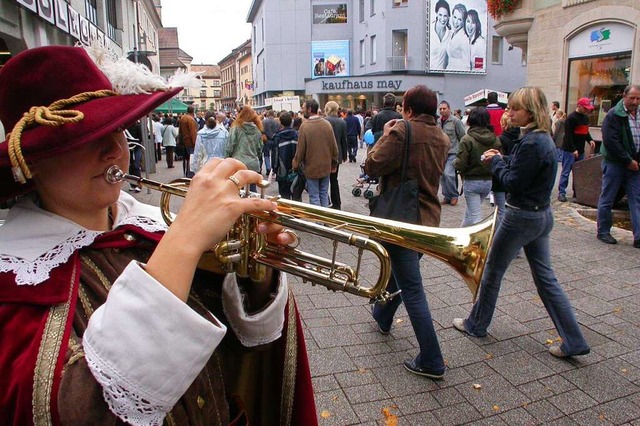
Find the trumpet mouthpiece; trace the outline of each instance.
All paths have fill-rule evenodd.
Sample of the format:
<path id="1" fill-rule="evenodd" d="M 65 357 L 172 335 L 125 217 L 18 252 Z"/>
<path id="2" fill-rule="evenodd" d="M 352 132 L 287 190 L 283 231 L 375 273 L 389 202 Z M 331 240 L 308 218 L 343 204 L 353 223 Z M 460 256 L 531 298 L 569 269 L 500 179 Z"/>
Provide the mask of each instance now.
<path id="1" fill-rule="evenodd" d="M 104 176 L 105 180 L 109 183 L 114 184 L 121 182 L 124 178 L 124 174 L 120 168 L 116 165 L 111 166 L 105 170 Z"/>

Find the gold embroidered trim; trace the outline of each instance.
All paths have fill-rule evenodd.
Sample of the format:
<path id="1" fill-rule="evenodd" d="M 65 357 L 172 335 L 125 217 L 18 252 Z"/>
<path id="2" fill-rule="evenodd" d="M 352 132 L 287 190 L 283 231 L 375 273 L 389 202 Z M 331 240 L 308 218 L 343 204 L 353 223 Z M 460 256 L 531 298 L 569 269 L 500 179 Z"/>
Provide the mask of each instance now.
<path id="1" fill-rule="evenodd" d="M 64 366 L 62 372 L 63 376 L 67 367 L 76 363 L 77 361 L 85 356 L 84 352 L 80 344 L 76 342 L 76 340 L 71 336 L 69 339 L 68 345 L 71 355 L 67 362 Z"/>
<path id="2" fill-rule="evenodd" d="M 285 345 L 285 354 L 282 389 L 282 396 L 280 414 L 280 425 L 287 426 L 291 424 L 295 390 L 295 382 L 297 370 L 297 337 L 295 307 L 295 302 L 292 291 L 288 291 L 288 300 L 287 337 Z"/>
<path id="3" fill-rule="evenodd" d="M 88 319 L 90 318 L 94 311 L 93 307 L 92 307 L 88 297 L 85 290 L 85 286 L 81 284 L 79 286 L 79 290 L 78 295 L 83 308 L 85 313 L 85 317 Z"/>
<path id="4" fill-rule="evenodd" d="M 52 421 L 50 408 L 56 362 L 59 355 L 65 328 L 66 321 L 69 314 L 70 307 L 76 275 L 75 267 L 71 277 L 70 289 L 68 298 L 65 303 L 53 306 L 50 308 L 42 338 L 40 345 L 35 367 L 32 400 L 34 426 L 46 425 L 52 425 Z"/>
<path id="5" fill-rule="evenodd" d="M 93 271 L 96 275 L 102 284 L 108 292 L 111 288 L 111 283 L 102 272 L 98 267 L 90 258 L 85 255 L 80 254 L 81 261 Z"/>

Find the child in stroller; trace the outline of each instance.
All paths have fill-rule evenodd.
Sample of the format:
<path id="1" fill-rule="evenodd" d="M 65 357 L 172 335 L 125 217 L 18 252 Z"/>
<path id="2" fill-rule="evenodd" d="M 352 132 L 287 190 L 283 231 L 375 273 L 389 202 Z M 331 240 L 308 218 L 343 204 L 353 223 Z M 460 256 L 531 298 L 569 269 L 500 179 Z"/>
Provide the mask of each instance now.
<path id="1" fill-rule="evenodd" d="M 371 198 L 375 195 L 374 188 L 372 188 L 373 185 L 377 185 L 379 183 L 379 179 L 376 177 L 371 177 L 364 172 L 364 164 L 359 165 L 361 169 L 361 173 L 358 178 L 357 178 L 352 190 L 352 194 L 356 197 L 362 195 L 367 199 Z"/>

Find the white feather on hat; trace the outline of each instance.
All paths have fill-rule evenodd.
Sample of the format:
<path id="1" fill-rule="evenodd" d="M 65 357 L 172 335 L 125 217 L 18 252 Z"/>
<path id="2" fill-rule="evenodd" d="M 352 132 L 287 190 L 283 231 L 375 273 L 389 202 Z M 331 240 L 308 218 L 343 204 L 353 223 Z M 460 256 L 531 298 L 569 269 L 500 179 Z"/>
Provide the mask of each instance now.
<path id="1" fill-rule="evenodd" d="M 157 91 L 165 91 L 171 88 L 178 87 L 201 88 L 204 82 L 198 78 L 199 73 L 187 73 L 180 69 L 167 82 L 159 75 L 152 73 L 147 67 L 142 64 L 133 62 L 124 57 L 120 57 L 106 47 L 97 42 L 94 42 L 87 46 L 82 45 L 91 59 L 95 62 L 97 67 L 102 71 L 112 84 L 114 91 L 122 95 L 133 94 L 147 94 Z"/>

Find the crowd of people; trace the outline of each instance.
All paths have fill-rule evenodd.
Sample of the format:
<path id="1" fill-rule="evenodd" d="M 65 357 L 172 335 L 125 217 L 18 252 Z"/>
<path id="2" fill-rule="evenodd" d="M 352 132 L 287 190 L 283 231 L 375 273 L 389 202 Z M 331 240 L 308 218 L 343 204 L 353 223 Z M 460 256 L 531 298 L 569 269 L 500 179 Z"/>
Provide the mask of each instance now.
<path id="1" fill-rule="evenodd" d="M 466 125 L 434 91 L 420 84 L 404 92 L 401 103 L 393 92 L 385 95 L 379 112 L 341 110 L 337 103 L 328 101 L 323 110 L 315 99 L 306 99 L 299 112 L 268 112 L 263 116 L 246 105 L 232 115 L 190 108 L 180 117 L 156 115 L 152 118 L 157 161 L 161 161 L 164 146 L 167 167 L 172 168 L 175 155 L 182 157 L 184 175 L 193 178 L 179 216 L 168 229 L 156 209 L 138 202 L 104 174 L 114 165 L 124 170 L 140 161 L 127 144 L 142 137 L 135 132 L 138 120 L 183 89 L 160 83 L 140 91 L 116 92 L 118 85 L 99 68 L 91 50 L 78 47 L 44 47 L 17 54 L 0 71 L 0 120 L 10 131 L 7 141 L 0 145 L 0 203 L 12 199 L 14 204 L 0 232 L 0 348 L 0 375 L 6 385 L 0 392 L 0 419 L 9 423 L 93 424 L 97 423 L 168 424 L 318 424 L 301 322 L 285 274 L 269 267 L 261 279 L 199 269 L 200 255 L 222 240 L 242 214 L 278 208 L 271 200 L 238 197 L 238 191 L 273 175 L 282 198 L 300 199 L 305 187 L 311 204 L 341 209 L 338 181 L 339 165 L 355 159 L 366 130 L 373 133 L 363 167 L 366 174 L 379 177 L 379 192 L 383 195 L 411 179 L 418 183 L 418 225 L 439 227 L 444 205 L 458 205 L 457 173 L 462 176 L 466 210 L 462 227 L 480 222 L 480 204 L 492 191 L 499 216 L 476 300 L 467 318 L 454 318 L 452 327 L 470 336 L 485 336 L 492 321 L 504 273 L 522 250 L 527 258 L 538 293 L 562 340 L 548 351 L 559 359 L 590 353 L 569 300 L 553 272 L 549 235 L 554 227 L 551 200 L 559 162 L 563 168 L 559 189 L 566 190 L 570 168 L 592 141 L 582 117 L 594 108 L 588 98 L 579 99 L 576 112 L 566 117 L 555 103 L 550 114 L 546 97 L 540 89 L 527 87 L 512 92 L 505 109 L 497 103 L 497 93 L 489 93 L 487 105 L 468 112 Z M 638 167 L 640 148 L 640 86 L 628 86 L 619 103 L 608 112 L 603 124 L 603 184 L 598 210 L 597 239 L 609 244 L 618 242 L 610 235 L 612 204 L 622 185 L 629 199 L 635 247 L 640 247 L 640 178 Z M 417 355 L 403 362 L 408 372 L 435 380 L 444 378 L 446 367 L 432 320 L 420 270 L 421 254 L 408 248 L 384 242 L 391 261 L 390 302 L 373 304 L 371 314 L 379 333 L 390 334 L 398 308 L 404 303 L 419 347 Z M 256 230 L 274 245 L 296 245 L 296 234 L 272 222 L 259 223 Z M 454 8 L 454 22 L 472 13 Z M 135 69 L 120 73 L 135 79 Z M 31 63 L 43 64 L 37 70 L 29 69 Z"/>

